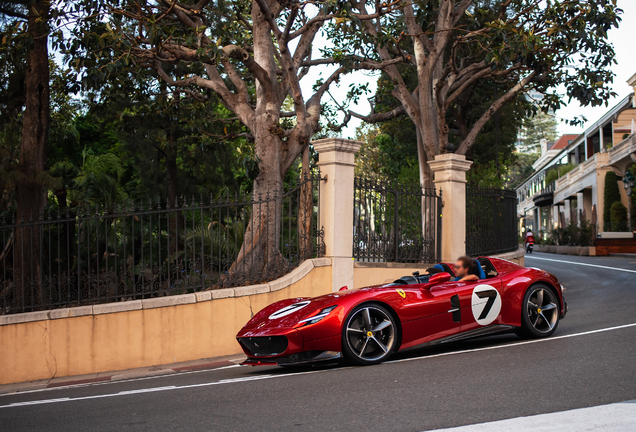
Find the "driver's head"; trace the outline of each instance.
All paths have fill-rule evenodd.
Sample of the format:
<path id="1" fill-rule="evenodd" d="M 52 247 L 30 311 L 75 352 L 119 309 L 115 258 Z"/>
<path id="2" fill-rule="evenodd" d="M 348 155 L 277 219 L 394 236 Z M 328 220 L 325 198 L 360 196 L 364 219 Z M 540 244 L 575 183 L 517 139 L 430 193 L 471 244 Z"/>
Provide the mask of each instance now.
<path id="1" fill-rule="evenodd" d="M 454 273 L 458 278 L 462 278 L 470 274 L 474 274 L 474 265 L 475 267 L 474 261 L 470 258 L 466 256 L 461 256 L 454 265 Z"/>

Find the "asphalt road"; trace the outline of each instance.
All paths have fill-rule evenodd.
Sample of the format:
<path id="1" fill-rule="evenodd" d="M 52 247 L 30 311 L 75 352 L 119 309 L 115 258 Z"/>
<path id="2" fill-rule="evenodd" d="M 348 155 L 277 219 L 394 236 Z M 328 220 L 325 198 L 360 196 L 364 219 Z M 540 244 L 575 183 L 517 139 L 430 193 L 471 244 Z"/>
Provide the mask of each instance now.
<path id="1" fill-rule="evenodd" d="M 399 354 L 392 361 L 372 367 L 334 367 L 301 369 L 228 367 L 224 369 L 93 385 L 0 396 L 0 431 L 40 430 L 91 431 L 131 430 L 287 431 L 361 430 L 366 431 L 422 431 L 600 405 L 636 399 L 636 258 L 576 257 L 537 253 L 526 259 L 526 265 L 543 268 L 557 275 L 565 287 L 569 311 L 552 338 L 538 341 L 522 341 L 513 335 L 501 335 Z M 589 263 L 595 267 L 564 262 Z"/>

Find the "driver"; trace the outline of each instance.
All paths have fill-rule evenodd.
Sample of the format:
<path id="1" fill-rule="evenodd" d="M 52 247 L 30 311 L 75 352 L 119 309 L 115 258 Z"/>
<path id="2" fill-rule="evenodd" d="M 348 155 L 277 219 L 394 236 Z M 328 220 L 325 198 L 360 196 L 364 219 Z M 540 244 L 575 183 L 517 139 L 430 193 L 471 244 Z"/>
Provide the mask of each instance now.
<path id="1" fill-rule="evenodd" d="M 454 272 L 457 277 L 452 281 L 474 281 L 478 280 L 477 272 L 475 266 L 476 265 L 474 260 L 466 256 L 460 256 L 454 266 Z"/>

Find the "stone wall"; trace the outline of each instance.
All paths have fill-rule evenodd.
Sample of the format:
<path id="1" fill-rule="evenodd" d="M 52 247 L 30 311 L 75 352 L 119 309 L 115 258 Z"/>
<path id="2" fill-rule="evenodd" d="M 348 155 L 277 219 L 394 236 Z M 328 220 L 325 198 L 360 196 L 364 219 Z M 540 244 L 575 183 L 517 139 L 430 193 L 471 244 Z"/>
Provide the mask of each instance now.
<path id="1" fill-rule="evenodd" d="M 273 302 L 293 297 L 313 297 L 331 292 L 331 285 L 323 282 L 331 279 L 331 259 L 322 258 L 307 261 L 287 275 L 268 284 L 201 292 L 190 294 L 19 314 L 0 316 L 0 384 L 28 381 L 136 368 L 241 353 L 235 336 L 252 315 Z"/>

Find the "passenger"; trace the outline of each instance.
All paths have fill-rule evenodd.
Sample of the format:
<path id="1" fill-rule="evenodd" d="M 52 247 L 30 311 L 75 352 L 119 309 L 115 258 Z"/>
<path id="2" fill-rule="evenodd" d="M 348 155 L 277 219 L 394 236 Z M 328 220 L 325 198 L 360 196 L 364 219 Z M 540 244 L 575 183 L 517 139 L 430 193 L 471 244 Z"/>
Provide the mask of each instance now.
<path id="1" fill-rule="evenodd" d="M 457 261 L 454 266 L 454 272 L 457 277 L 452 281 L 474 281 L 478 280 L 477 272 L 475 267 L 476 265 L 474 260 L 466 256 L 461 256 Z"/>

